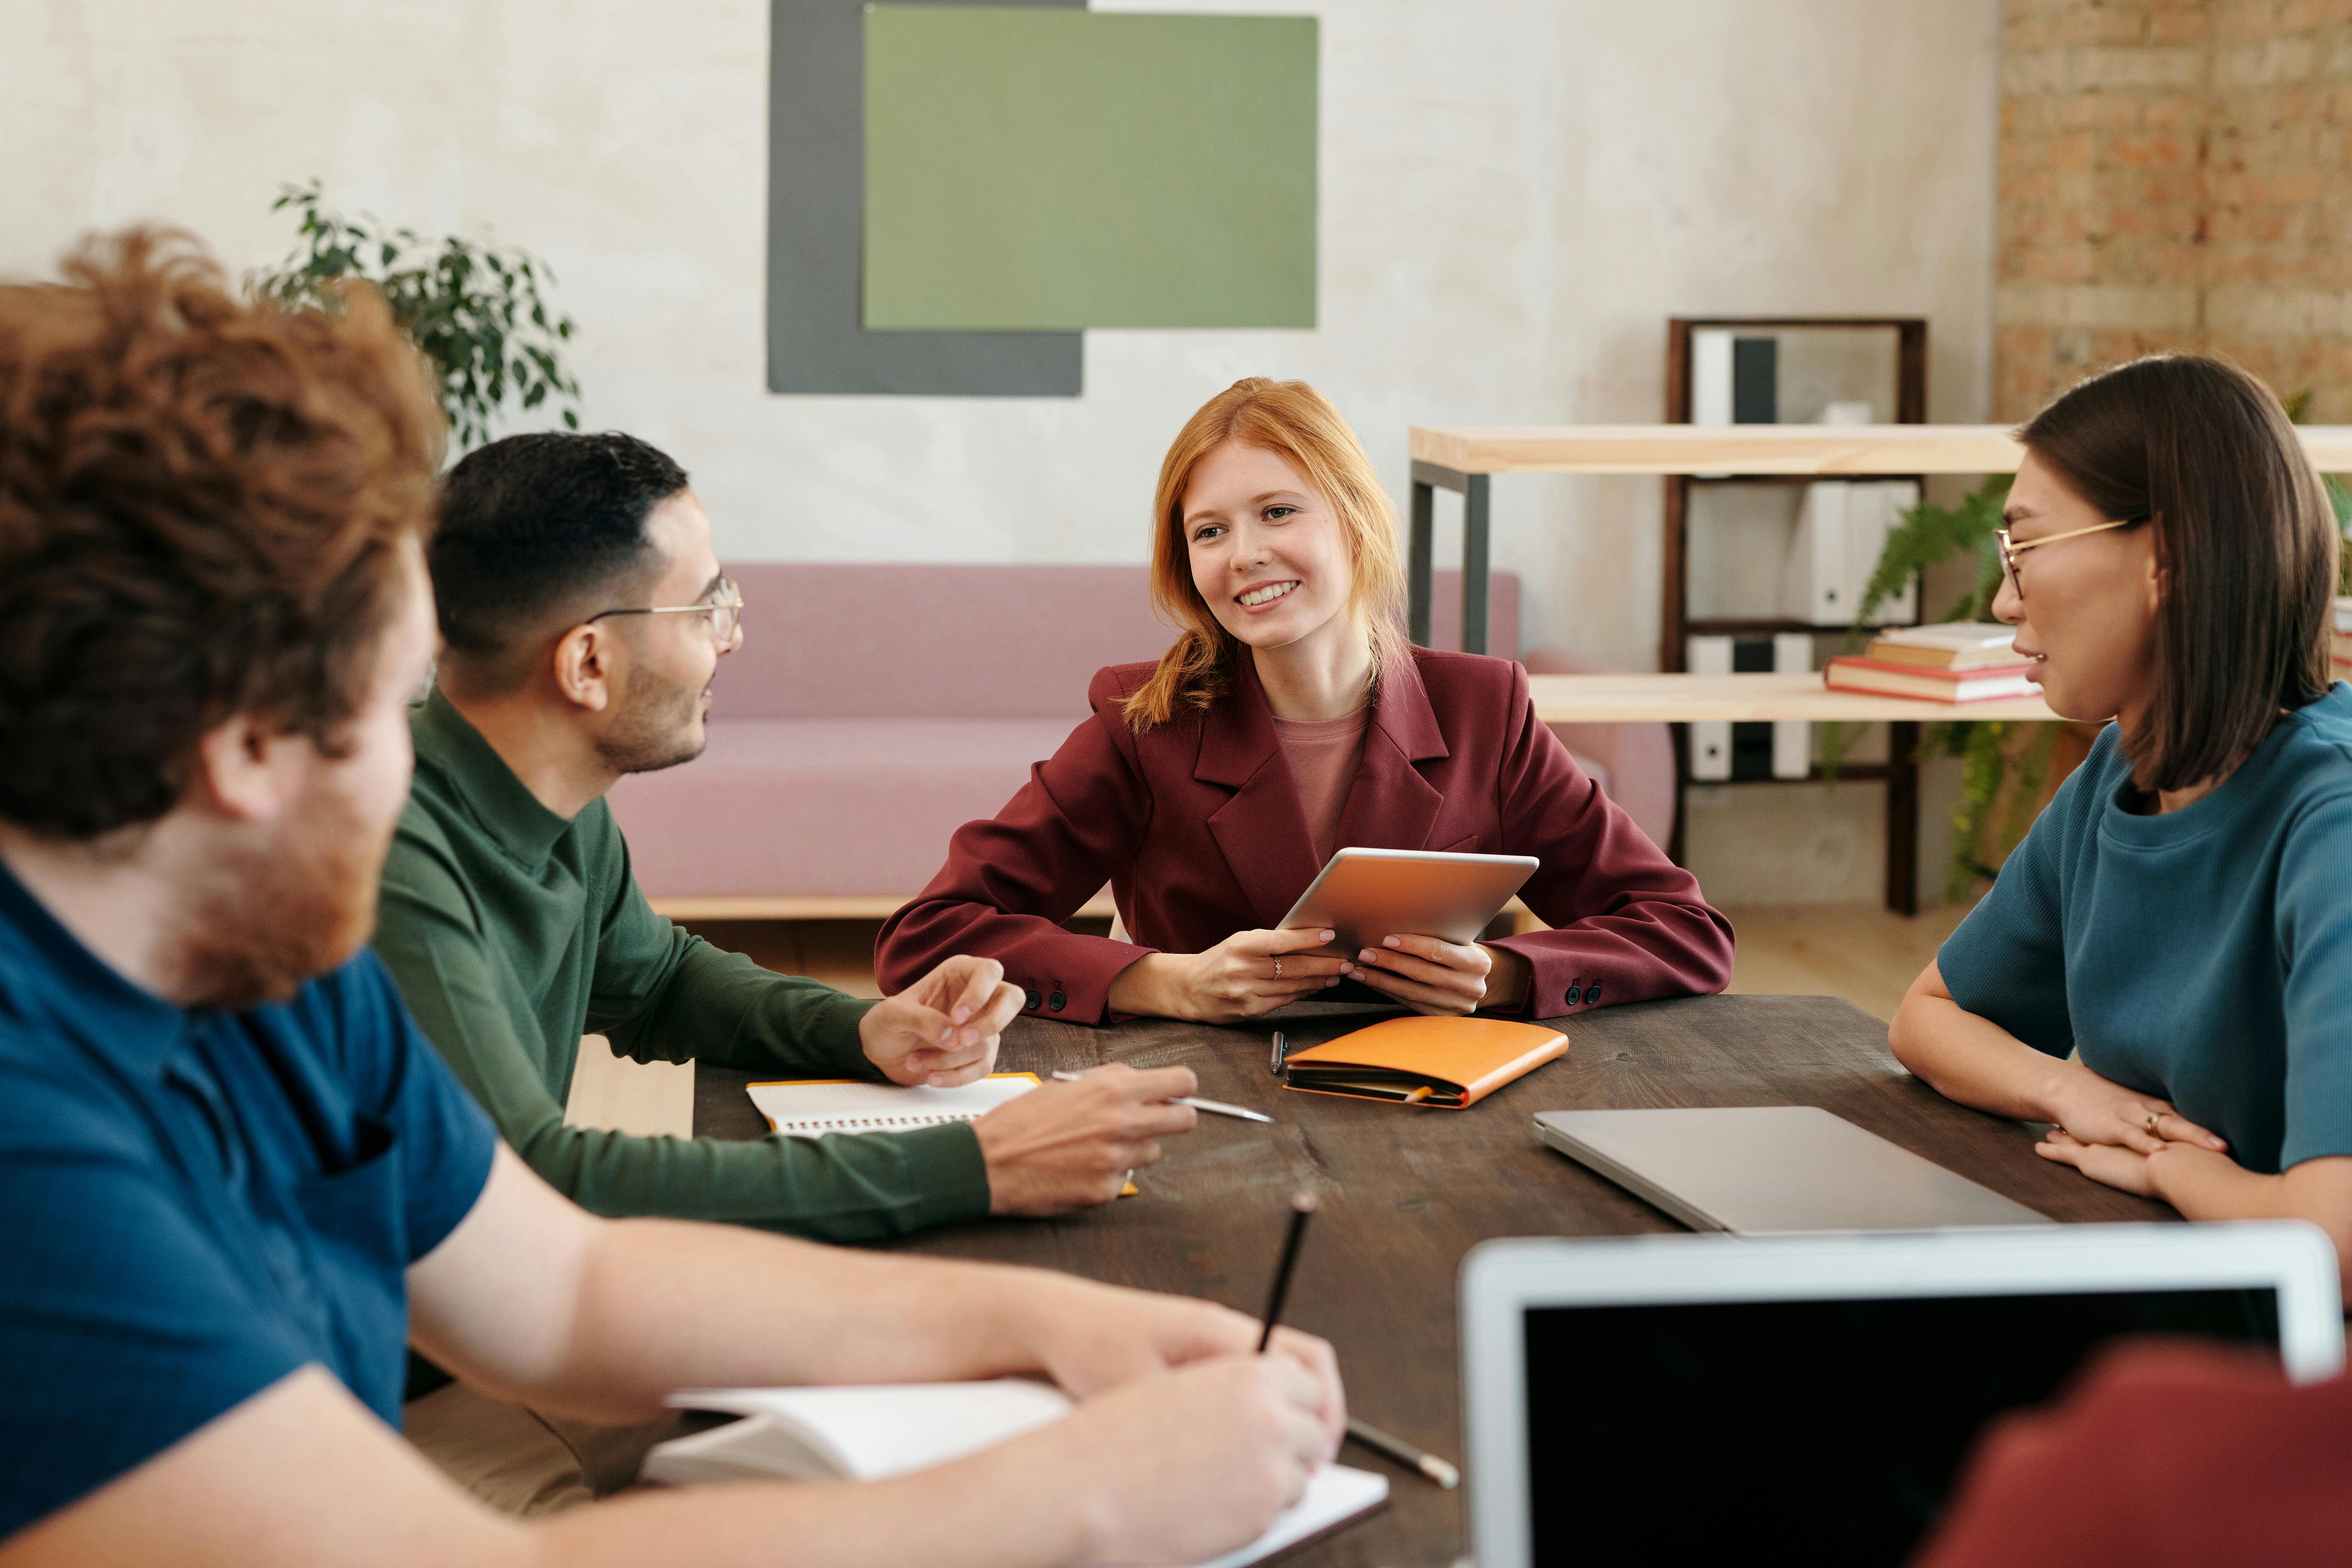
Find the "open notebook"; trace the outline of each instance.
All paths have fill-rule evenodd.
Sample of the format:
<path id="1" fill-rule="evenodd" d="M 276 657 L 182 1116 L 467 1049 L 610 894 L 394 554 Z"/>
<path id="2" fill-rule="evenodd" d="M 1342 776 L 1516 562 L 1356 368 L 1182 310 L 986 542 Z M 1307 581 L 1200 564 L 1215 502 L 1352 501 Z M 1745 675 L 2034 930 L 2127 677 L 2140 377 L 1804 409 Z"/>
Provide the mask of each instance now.
<path id="1" fill-rule="evenodd" d="M 1072 1403 L 1057 1389 L 1031 1380 L 1009 1378 L 965 1383 L 815 1388 L 688 1390 L 669 1396 L 673 1407 L 732 1414 L 745 1419 L 659 1445 L 647 1456 L 643 1478 L 669 1484 L 694 1484 L 781 1478 L 873 1479 L 933 1466 L 1012 1437 L 1067 1414 Z M 1316 1473 L 1303 1500 L 1278 1517 L 1265 1535 L 1202 1568 L 1241 1568 L 1292 1548 L 1375 1510 L 1387 1499 L 1387 1479 L 1375 1473 L 1330 1464 Z"/>
<path id="2" fill-rule="evenodd" d="M 1024 1072 L 997 1074 L 952 1088 L 907 1087 L 850 1079 L 828 1079 L 752 1083 L 747 1087 L 751 1100 L 777 1134 L 814 1138 L 835 1132 L 899 1131 L 975 1119 L 1039 1085 L 1037 1075 Z"/>

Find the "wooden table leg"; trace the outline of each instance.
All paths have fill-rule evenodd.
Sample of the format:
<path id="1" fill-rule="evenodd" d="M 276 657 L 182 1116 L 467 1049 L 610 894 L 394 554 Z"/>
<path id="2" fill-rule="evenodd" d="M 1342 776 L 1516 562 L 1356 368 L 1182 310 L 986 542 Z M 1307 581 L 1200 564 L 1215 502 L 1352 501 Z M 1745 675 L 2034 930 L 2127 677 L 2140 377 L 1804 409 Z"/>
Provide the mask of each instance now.
<path id="1" fill-rule="evenodd" d="M 1407 579 L 1408 599 L 1408 635 L 1412 645 L 1427 647 L 1430 639 L 1433 590 L 1433 485 L 1415 474 L 1411 484 L 1411 508 Z"/>
<path id="2" fill-rule="evenodd" d="M 1889 724 L 1889 758 L 1885 807 L 1885 904 L 1890 910 L 1908 917 L 1917 914 L 1919 905 L 1918 893 L 1919 790 L 1917 752 L 1920 727 L 1917 721 L 1894 721 Z"/>

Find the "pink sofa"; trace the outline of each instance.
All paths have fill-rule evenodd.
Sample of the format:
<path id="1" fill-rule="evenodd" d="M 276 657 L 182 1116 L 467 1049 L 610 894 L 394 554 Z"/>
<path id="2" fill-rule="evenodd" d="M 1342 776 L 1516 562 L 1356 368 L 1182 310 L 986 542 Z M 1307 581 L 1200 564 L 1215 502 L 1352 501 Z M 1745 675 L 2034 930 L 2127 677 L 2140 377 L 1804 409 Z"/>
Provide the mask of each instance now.
<path id="1" fill-rule="evenodd" d="M 772 564 L 732 566 L 747 602 L 744 647 L 720 663 L 706 754 L 688 765 L 625 779 L 610 797 L 646 893 L 680 915 L 885 914 L 930 880 L 956 826 L 993 814 L 1085 716 L 1087 682 L 1101 665 L 1156 658 L 1171 635 L 1150 616 L 1143 566 Z M 1517 655 L 1518 581 L 1500 573 L 1492 580 L 1491 637 L 1496 652 Z M 1458 634 L 1458 585 L 1441 575 L 1433 640 L 1444 647 Z M 1615 790 L 1613 738 L 1604 730 L 1580 741 L 1591 771 Z"/>

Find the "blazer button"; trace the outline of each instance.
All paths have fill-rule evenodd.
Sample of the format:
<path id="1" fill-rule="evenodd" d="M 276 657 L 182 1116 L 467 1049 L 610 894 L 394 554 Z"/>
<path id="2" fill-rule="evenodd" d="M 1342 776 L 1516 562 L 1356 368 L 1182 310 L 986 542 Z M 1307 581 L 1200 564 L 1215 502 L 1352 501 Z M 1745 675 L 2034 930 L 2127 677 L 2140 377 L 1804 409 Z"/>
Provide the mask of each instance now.
<path id="1" fill-rule="evenodd" d="M 1597 1005 L 1601 996 L 1601 985 L 1596 982 L 1586 988 L 1583 998 L 1586 1005 Z"/>
<path id="2" fill-rule="evenodd" d="M 1042 1005 L 1043 999 L 1039 992 L 1033 988 L 1024 990 L 1024 1005 L 1027 1009 L 1034 1010 Z"/>
<path id="3" fill-rule="evenodd" d="M 1066 997 L 1064 992 L 1056 989 L 1047 999 L 1047 1005 L 1051 1010 L 1059 1011 L 1065 1008 L 1066 1002 Z"/>

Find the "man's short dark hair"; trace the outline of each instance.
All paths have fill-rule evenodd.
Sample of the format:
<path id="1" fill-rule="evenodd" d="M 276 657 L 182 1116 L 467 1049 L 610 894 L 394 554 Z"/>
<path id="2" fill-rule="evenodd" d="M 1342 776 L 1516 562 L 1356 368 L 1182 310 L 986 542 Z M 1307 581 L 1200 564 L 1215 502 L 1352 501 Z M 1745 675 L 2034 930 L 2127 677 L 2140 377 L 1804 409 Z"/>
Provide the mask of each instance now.
<path id="1" fill-rule="evenodd" d="M 511 436 L 478 449 L 454 467 L 445 484 L 430 562 L 446 656 L 476 678 L 499 687 L 520 676 L 518 658 L 534 651 L 541 637 L 610 605 L 591 603 L 652 575 L 658 564 L 645 527 L 652 508 L 688 488 L 688 475 L 673 459 L 648 443 L 620 432 L 588 434 L 552 432 Z"/>
<path id="2" fill-rule="evenodd" d="M 48 837 L 85 839 L 165 816 L 181 799 L 201 735 L 236 713 L 257 715 L 335 753 L 379 670 L 380 647 L 408 587 L 399 556 L 427 531 L 446 430 L 425 362 L 370 286 L 347 286 L 337 310 L 291 310 L 237 300 L 218 266 L 188 236 L 135 230 L 88 244 L 65 260 L 63 284 L 0 287 L 0 818 Z"/>

